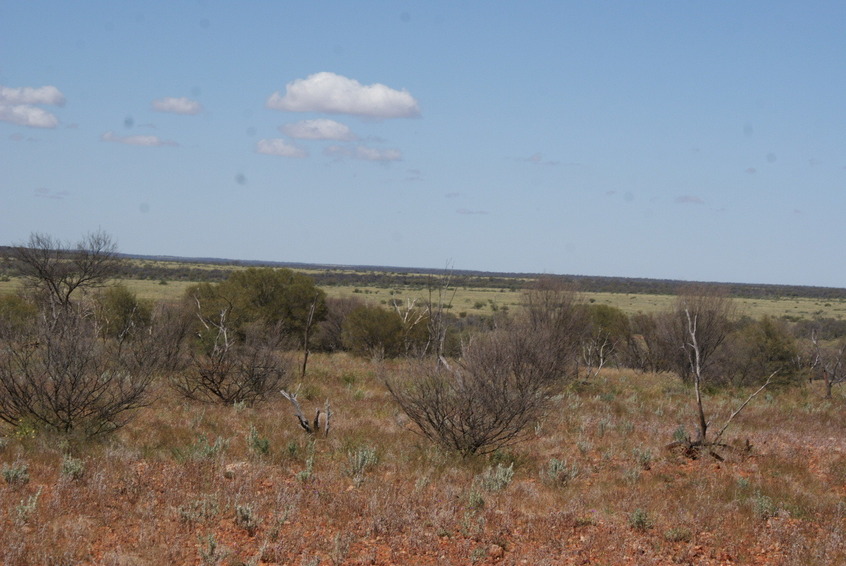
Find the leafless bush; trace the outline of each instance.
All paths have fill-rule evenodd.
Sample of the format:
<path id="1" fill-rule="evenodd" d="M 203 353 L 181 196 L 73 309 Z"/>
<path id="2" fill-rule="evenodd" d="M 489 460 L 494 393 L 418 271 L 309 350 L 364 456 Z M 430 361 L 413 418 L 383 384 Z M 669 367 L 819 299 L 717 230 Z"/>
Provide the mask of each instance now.
<path id="1" fill-rule="evenodd" d="M 563 280 L 553 277 L 540 278 L 526 293 L 523 313 L 518 317 L 515 331 L 529 333 L 535 355 L 542 353 L 542 356 L 547 364 L 554 364 L 554 369 L 549 369 L 560 377 L 574 377 L 577 373 L 580 355 L 581 344 L 588 331 L 590 323 L 587 310 L 583 306 L 576 292 Z"/>
<path id="2" fill-rule="evenodd" d="M 477 336 L 464 347 L 461 359 L 453 365 L 445 362 L 434 368 L 431 364 L 418 363 L 416 373 L 403 380 L 386 380 L 387 387 L 402 409 L 417 426 L 422 434 L 437 444 L 465 455 L 488 453 L 517 441 L 524 430 L 541 417 L 547 406 L 550 392 L 560 383 L 561 361 L 553 343 L 543 342 L 523 326 L 515 326 Z"/>
<path id="3" fill-rule="evenodd" d="M 246 326 L 238 334 L 229 327 L 227 319 L 228 311 L 223 309 L 216 320 L 200 317 L 205 330 L 199 334 L 200 344 L 190 355 L 191 362 L 186 370 L 175 375 L 172 380 L 174 387 L 186 397 L 197 400 L 230 403 L 244 402 L 253 403 L 282 387 L 292 372 L 292 360 L 281 351 L 285 337 L 280 325 L 272 326 L 256 323 Z"/>
<path id="4" fill-rule="evenodd" d="M 135 355 L 132 348 L 120 349 L 113 341 L 101 339 L 95 321 L 78 308 L 72 307 L 49 314 L 40 314 L 28 328 L 0 332 L 0 419 L 11 425 L 43 426 L 66 433 L 77 432 L 90 437 L 116 429 L 127 422 L 131 411 L 148 403 L 147 389 L 153 377 L 154 369 L 143 355 Z"/>

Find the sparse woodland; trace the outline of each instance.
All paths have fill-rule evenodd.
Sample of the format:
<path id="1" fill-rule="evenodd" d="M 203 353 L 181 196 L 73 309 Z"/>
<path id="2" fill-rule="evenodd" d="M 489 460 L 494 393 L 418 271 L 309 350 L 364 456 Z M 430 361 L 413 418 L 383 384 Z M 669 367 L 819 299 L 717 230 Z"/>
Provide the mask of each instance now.
<path id="1" fill-rule="evenodd" d="M 845 380 L 846 325 L 838 320 L 752 319 L 741 314 L 724 286 L 679 289 L 674 307 L 658 314 L 632 313 L 584 301 L 570 282 L 552 276 L 526 282 L 521 308 L 484 316 L 455 316 L 449 307 L 456 283 L 449 273 L 427 276 L 428 300 L 398 299 L 386 305 L 328 297 L 313 278 L 287 268 L 250 267 L 190 286 L 178 300 L 157 304 L 137 298 L 118 278 L 128 270 L 109 236 L 98 231 L 71 245 L 41 234 L 8 251 L 7 271 L 26 280 L 21 292 L 0 297 L 0 563 L 10 565 L 73 564 L 831 564 L 846 563 L 846 400 L 839 384 Z"/>

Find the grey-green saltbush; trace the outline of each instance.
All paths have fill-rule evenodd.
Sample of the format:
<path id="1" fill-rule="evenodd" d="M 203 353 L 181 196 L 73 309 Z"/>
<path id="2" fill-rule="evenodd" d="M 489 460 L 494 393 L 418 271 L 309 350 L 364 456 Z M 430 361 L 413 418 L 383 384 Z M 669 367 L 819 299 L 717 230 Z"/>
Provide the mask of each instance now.
<path id="1" fill-rule="evenodd" d="M 491 467 L 479 476 L 481 485 L 486 491 L 493 492 L 503 490 L 509 485 L 513 478 L 514 473 L 513 462 L 507 468 L 498 463 L 496 467 Z"/>
<path id="2" fill-rule="evenodd" d="M 85 471 L 85 464 L 83 460 L 67 455 L 63 459 L 61 469 L 60 471 L 62 476 L 73 480 L 77 480 L 81 479 Z"/>
<path id="3" fill-rule="evenodd" d="M 545 469 L 543 475 L 543 479 L 549 483 L 556 485 L 565 486 L 578 476 L 579 472 L 578 468 L 574 465 L 569 465 L 566 460 L 560 460 L 552 458 Z"/>
<path id="4" fill-rule="evenodd" d="M 3 478 L 9 485 L 16 486 L 24 485 L 29 482 L 29 469 L 27 463 L 18 463 L 11 465 L 4 465 L 1 471 Z"/>

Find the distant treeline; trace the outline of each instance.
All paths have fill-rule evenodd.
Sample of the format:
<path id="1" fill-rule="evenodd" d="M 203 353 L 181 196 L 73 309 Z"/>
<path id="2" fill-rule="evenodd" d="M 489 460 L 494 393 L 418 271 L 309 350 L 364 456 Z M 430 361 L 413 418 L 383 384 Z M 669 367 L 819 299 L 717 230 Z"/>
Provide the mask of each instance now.
<path id="1" fill-rule="evenodd" d="M 123 254 L 129 261 L 122 267 L 121 278 L 178 281 L 217 282 L 224 280 L 233 269 L 239 267 L 282 267 L 309 272 L 319 286 L 339 286 L 389 288 L 407 287 L 424 289 L 430 286 L 440 286 L 446 276 L 454 287 L 521 290 L 543 274 L 487 272 L 452 269 L 408 268 L 381 266 L 334 265 L 259 261 L 241 261 L 211 258 L 183 258 L 167 256 L 146 256 Z M 575 275 L 557 276 L 571 283 L 581 292 L 634 294 L 673 295 L 692 285 L 704 285 L 723 288 L 731 297 L 759 299 L 794 298 L 798 297 L 831 300 L 846 299 L 846 289 L 807 286 L 703 282 L 640 278 Z M 8 260 L 0 263 L 0 275 L 16 276 L 14 266 Z M 0 257 L 9 258 L 9 247 L 0 247 Z"/>

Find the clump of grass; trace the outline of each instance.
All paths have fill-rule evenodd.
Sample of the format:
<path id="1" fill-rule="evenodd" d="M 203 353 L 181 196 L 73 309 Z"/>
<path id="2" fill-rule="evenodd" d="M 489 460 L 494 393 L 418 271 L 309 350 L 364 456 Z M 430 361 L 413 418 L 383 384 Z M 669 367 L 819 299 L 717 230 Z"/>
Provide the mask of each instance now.
<path id="1" fill-rule="evenodd" d="M 314 461 L 315 451 L 315 444 L 313 440 L 309 443 L 308 450 L 308 455 L 306 459 L 306 468 L 298 473 L 296 477 L 298 481 L 303 482 L 307 482 L 312 478 L 313 474 Z"/>
<path id="2" fill-rule="evenodd" d="M 643 531 L 651 529 L 653 525 L 653 523 L 647 511 L 641 508 L 638 508 L 629 515 L 629 525 L 636 530 Z"/>
<path id="3" fill-rule="evenodd" d="M 202 564 L 212 566 L 218 564 L 219 558 L 217 540 L 214 533 L 210 533 L 206 536 L 198 535 L 199 546 L 199 552 Z"/>
<path id="4" fill-rule="evenodd" d="M 559 460 L 553 457 L 548 463 L 546 468 L 542 471 L 542 478 L 549 484 L 561 486 L 566 486 L 579 475 L 579 468 L 574 464 L 570 466 L 566 460 Z"/>
<path id="5" fill-rule="evenodd" d="M 492 492 L 500 491 L 506 488 L 512 480 L 514 475 L 513 462 L 507 467 L 499 463 L 494 467 L 489 468 L 477 477 L 480 484 L 485 491 Z"/>
<path id="6" fill-rule="evenodd" d="M 364 479 L 365 472 L 374 466 L 378 463 L 378 459 L 375 448 L 369 447 L 361 447 L 354 451 L 351 451 L 348 455 L 348 460 L 347 473 L 353 478 L 355 485 L 360 485 Z"/>
<path id="7" fill-rule="evenodd" d="M 753 511 L 756 516 L 761 519 L 766 519 L 774 516 L 778 513 L 779 509 L 778 505 L 774 502 L 772 498 L 757 492 L 750 499 Z"/>
<path id="8" fill-rule="evenodd" d="M 644 470 L 650 470 L 653 457 L 652 452 L 648 449 L 634 448 L 633 453 L 634 457 L 639 466 Z"/>
<path id="9" fill-rule="evenodd" d="M 204 435 L 200 435 L 190 446 L 184 449 L 174 448 L 174 455 L 178 461 L 183 462 L 190 460 L 211 460 L 221 455 L 228 447 L 229 441 L 218 436 L 213 444 L 209 442 L 208 438 Z"/>
<path id="10" fill-rule="evenodd" d="M 218 515 L 220 510 L 219 505 L 216 499 L 209 496 L 192 500 L 184 505 L 178 507 L 178 513 L 181 520 L 187 524 L 191 525 L 208 522 Z"/>
<path id="11" fill-rule="evenodd" d="M 259 456 L 267 456 L 270 451 L 270 444 L 269 439 L 260 436 L 255 426 L 251 424 L 247 439 L 248 448 L 251 452 Z"/>
<path id="12" fill-rule="evenodd" d="M 4 465 L 0 471 L 6 483 L 12 486 L 21 486 L 26 484 L 30 481 L 29 472 L 29 466 L 25 463 L 16 463 L 11 465 Z"/>
<path id="13" fill-rule="evenodd" d="M 666 541 L 671 542 L 689 542 L 692 538 L 691 530 L 683 527 L 675 527 L 669 529 L 664 532 L 664 537 Z"/>
<path id="14" fill-rule="evenodd" d="M 42 488 L 40 486 L 35 494 L 21 501 L 19 505 L 16 508 L 16 517 L 18 524 L 26 524 L 30 519 L 36 510 L 38 501 L 42 492 Z"/>
<path id="15" fill-rule="evenodd" d="M 246 531 L 251 536 L 253 536 L 257 530 L 260 522 L 253 509 L 252 505 L 246 504 L 248 505 L 236 505 L 235 510 L 235 524 Z"/>
<path id="16" fill-rule="evenodd" d="M 480 491 L 473 487 L 468 494 L 468 507 L 475 510 L 483 508 L 485 504 L 484 498 Z"/>
<path id="17" fill-rule="evenodd" d="M 83 460 L 66 455 L 63 459 L 60 471 L 62 477 L 72 480 L 79 480 L 83 477 L 85 470 L 85 464 Z"/>

